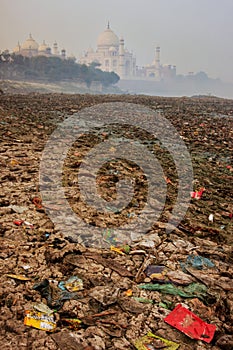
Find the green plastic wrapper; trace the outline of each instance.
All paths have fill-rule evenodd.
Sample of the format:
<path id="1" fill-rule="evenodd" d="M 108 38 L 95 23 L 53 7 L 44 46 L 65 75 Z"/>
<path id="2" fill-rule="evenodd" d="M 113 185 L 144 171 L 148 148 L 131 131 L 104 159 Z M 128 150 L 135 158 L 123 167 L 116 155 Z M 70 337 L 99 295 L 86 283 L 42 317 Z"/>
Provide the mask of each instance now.
<path id="1" fill-rule="evenodd" d="M 204 299 L 206 295 L 207 289 L 208 288 L 204 285 L 199 283 L 193 283 L 186 287 L 177 287 L 171 284 L 159 285 L 161 284 L 144 284 L 137 286 L 141 289 L 143 289 L 153 291 L 159 291 L 162 293 L 167 294 L 178 295 L 185 298 L 195 298 Z"/>
<path id="2" fill-rule="evenodd" d="M 137 350 L 154 350 L 159 349 L 170 350 L 174 350 L 178 349 L 180 345 L 174 342 L 163 338 L 153 334 L 154 333 L 148 332 L 148 334 L 136 340 L 135 344 L 134 344 Z"/>

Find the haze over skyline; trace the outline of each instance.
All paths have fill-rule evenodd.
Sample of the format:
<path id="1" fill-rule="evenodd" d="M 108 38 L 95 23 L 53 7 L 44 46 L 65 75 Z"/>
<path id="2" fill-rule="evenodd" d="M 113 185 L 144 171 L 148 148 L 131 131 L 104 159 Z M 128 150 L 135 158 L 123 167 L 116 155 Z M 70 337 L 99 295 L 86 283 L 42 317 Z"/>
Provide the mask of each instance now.
<path id="1" fill-rule="evenodd" d="M 177 74 L 186 74 L 190 71 L 198 72 L 203 70 L 212 78 L 218 78 L 233 83 L 233 47 L 232 43 L 233 31 L 233 0 L 227 0 L 111 0 L 6 0 L 0 0 L 1 9 L 0 14 L 0 50 L 8 49 L 13 50 L 19 40 L 21 44 L 27 39 L 30 32 L 36 41 L 40 43 L 44 40 L 51 46 L 56 39 L 60 49 L 65 48 L 68 54 L 74 54 L 78 59 L 86 49 L 91 46 L 95 49 L 98 35 L 105 29 L 109 20 L 112 30 L 119 36 L 124 36 L 126 47 L 136 55 L 137 65 L 142 66 L 150 63 L 154 60 L 155 48 L 159 44 L 161 48 L 161 63 L 166 64 L 173 64 L 177 66 Z"/>

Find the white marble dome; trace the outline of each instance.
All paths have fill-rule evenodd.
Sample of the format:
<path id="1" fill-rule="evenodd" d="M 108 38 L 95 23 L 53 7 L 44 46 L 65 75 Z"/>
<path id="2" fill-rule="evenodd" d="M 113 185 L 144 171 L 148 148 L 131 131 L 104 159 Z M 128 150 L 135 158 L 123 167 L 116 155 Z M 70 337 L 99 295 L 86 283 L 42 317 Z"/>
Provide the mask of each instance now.
<path id="1" fill-rule="evenodd" d="M 37 42 L 32 38 L 31 34 L 30 34 L 28 39 L 23 43 L 21 49 L 26 50 L 38 50 L 39 46 Z"/>
<path id="2" fill-rule="evenodd" d="M 119 39 L 115 33 L 110 29 L 109 24 L 106 30 L 99 35 L 97 42 L 97 46 L 100 47 L 109 47 L 107 48 L 114 47 L 118 47 L 119 45 Z"/>

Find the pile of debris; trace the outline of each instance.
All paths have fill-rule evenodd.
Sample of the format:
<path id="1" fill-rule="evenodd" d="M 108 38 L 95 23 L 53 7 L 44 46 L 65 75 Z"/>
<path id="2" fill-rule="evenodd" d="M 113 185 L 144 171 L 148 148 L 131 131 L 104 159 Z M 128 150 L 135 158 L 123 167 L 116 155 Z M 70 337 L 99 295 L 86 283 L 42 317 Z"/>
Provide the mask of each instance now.
<path id="1" fill-rule="evenodd" d="M 233 219 L 232 194 L 232 149 L 233 101 L 213 98 L 204 99 L 118 96 L 65 95 L 51 94 L 31 94 L 26 96 L 18 95 L 0 95 L 1 146 L 0 151 L 1 183 L 0 195 L 1 273 L 1 330 L 0 343 L 2 349 L 65 349 L 78 350 L 169 349 L 192 350 L 233 348 L 233 296 L 232 223 Z M 103 230 L 104 248 L 91 247 L 74 241 L 68 233 L 57 230 L 47 213 L 39 191 L 39 170 L 41 155 L 49 136 L 62 120 L 85 107 L 112 101 L 137 103 L 163 112 L 164 116 L 174 125 L 189 149 L 192 159 L 194 171 L 194 189 L 190 196 L 190 206 L 184 219 L 169 235 L 166 231 L 166 222 L 176 195 L 177 181 L 174 166 L 166 153 L 161 158 L 168 190 L 164 211 L 159 219 L 142 239 L 120 244 L 114 234 L 114 224 L 123 217 L 122 213 L 108 221 Z M 79 200 L 80 196 L 75 181 L 75 172 L 87 151 L 95 144 L 97 136 L 107 138 L 107 131 L 99 135 L 88 135 L 72 147 L 64 166 L 64 184 L 66 195 L 74 211 L 84 213 L 86 219 L 94 225 L 99 223 Z M 147 192 L 146 183 L 140 168 L 122 161 L 102 168 L 98 179 L 101 186 L 101 195 L 106 198 L 114 197 L 118 173 L 130 174 L 137 178 L 136 193 L 142 202 Z M 140 205 L 129 208 L 128 217 L 132 218 L 141 209 Z M 148 150 L 155 147 L 153 140 L 147 139 Z M 141 134 L 143 142 L 148 135 Z"/>

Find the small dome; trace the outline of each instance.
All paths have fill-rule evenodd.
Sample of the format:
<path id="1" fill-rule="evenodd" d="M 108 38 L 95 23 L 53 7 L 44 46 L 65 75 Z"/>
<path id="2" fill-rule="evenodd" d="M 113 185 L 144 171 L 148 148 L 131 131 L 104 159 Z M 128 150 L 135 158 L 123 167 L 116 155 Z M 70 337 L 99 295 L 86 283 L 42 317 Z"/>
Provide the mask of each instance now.
<path id="1" fill-rule="evenodd" d="M 43 43 L 39 46 L 38 51 L 43 52 L 47 51 L 48 47 L 49 48 L 47 44 L 46 44 L 44 40 Z"/>
<path id="2" fill-rule="evenodd" d="M 116 48 L 117 47 L 111 46 L 109 49 L 110 52 L 116 52 L 117 51 Z"/>
<path id="3" fill-rule="evenodd" d="M 39 45 L 38 44 L 32 37 L 31 34 L 30 34 L 28 39 L 23 43 L 22 48 L 24 50 L 38 50 Z"/>
<path id="4" fill-rule="evenodd" d="M 107 29 L 99 35 L 97 42 L 97 46 L 100 47 L 119 47 L 119 39 L 115 33 L 110 29 L 109 24 L 107 28 Z"/>

